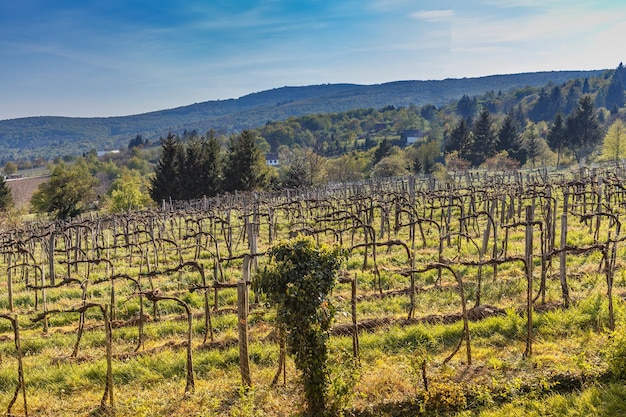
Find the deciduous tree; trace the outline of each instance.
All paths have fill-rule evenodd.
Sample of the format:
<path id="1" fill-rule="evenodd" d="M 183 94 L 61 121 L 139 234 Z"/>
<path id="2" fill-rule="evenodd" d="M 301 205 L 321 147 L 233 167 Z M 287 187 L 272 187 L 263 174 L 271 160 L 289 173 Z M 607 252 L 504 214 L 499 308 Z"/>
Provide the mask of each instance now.
<path id="1" fill-rule="evenodd" d="M 604 138 L 603 145 L 603 156 L 617 163 L 620 159 L 626 158 L 626 125 L 621 119 L 617 119 L 610 127 Z"/>
<path id="2" fill-rule="evenodd" d="M 98 181 L 91 173 L 86 164 L 82 159 L 71 165 L 67 165 L 63 162 L 55 167 L 48 182 L 40 184 L 31 199 L 31 205 L 36 212 L 52 214 L 56 219 L 65 219 L 76 216 L 86 210 L 93 201 L 95 196 L 94 187 L 98 185 Z"/>

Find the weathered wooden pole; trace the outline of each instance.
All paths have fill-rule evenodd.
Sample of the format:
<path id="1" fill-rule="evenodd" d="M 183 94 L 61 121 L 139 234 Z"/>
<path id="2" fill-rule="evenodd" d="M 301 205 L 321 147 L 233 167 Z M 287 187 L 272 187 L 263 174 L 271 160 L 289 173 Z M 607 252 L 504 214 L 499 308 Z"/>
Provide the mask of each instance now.
<path id="1" fill-rule="evenodd" d="M 568 308 L 570 304 L 569 288 L 567 282 L 566 252 L 565 249 L 567 241 L 567 231 L 568 225 L 567 221 L 568 201 L 569 194 L 566 190 L 564 193 L 564 199 L 563 212 L 561 216 L 561 229 L 560 242 L 559 265 L 560 281 L 564 306 Z"/>
<path id="2" fill-rule="evenodd" d="M 243 262 L 243 278 L 237 283 L 238 303 L 238 338 L 240 362 L 240 369 L 243 386 L 252 386 L 250 368 L 248 348 L 248 318 L 249 300 L 248 287 L 250 272 L 250 255 L 245 254 Z"/>
<path id="3" fill-rule="evenodd" d="M 532 274 L 533 252 L 533 224 L 534 210 L 533 206 L 527 206 L 526 209 L 525 245 L 525 270 L 527 282 L 527 304 L 526 308 L 527 320 L 527 329 L 526 348 L 524 353 L 524 357 L 528 358 L 532 356 L 532 346 L 533 336 L 532 332 L 533 322 L 533 278 Z"/>

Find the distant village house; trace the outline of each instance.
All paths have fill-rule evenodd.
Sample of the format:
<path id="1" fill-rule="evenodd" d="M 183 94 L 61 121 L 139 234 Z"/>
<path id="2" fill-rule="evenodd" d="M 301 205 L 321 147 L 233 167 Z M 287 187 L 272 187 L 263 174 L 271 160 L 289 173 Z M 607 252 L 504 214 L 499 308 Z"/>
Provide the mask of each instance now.
<path id="1" fill-rule="evenodd" d="M 410 129 L 408 130 L 404 130 L 401 135 L 401 139 L 407 146 L 415 143 L 419 140 L 421 140 L 424 136 L 423 132 L 419 130 L 414 129 Z"/>
<path id="2" fill-rule="evenodd" d="M 266 160 L 266 165 L 269 166 L 280 166 L 278 154 L 274 153 L 269 153 L 271 154 L 266 154 L 265 158 Z"/>

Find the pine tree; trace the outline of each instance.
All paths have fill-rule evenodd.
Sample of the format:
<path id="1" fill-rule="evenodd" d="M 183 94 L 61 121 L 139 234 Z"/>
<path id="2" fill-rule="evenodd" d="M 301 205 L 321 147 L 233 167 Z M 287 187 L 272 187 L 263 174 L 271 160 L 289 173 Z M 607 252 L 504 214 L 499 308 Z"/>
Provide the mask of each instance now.
<path id="1" fill-rule="evenodd" d="M 224 163 L 224 190 L 228 192 L 241 191 L 248 191 L 265 187 L 268 181 L 263 156 L 255 142 L 255 138 L 253 132 L 245 129 L 241 134 L 231 137 Z"/>
<path id="2" fill-rule="evenodd" d="M 461 119 L 451 132 L 444 145 L 444 150 L 446 153 L 457 152 L 459 157 L 465 159 L 469 150 L 470 138 L 470 128 L 466 119 Z"/>
<path id="3" fill-rule="evenodd" d="M 556 165 L 558 169 L 560 161 L 560 157 L 563 150 L 567 143 L 567 133 L 566 128 L 563 117 L 561 113 L 557 113 L 555 117 L 552 125 L 548 133 L 547 137 L 547 141 L 548 145 L 551 149 L 557 153 L 557 163 Z"/>
<path id="4" fill-rule="evenodd" d="M 527 156 L 526 150 L 523 147 L 515 125 L 515 121 L 511 112 L 505 118 L 501 127 L 498 132 L 497 145 L 496 150 L 499 152 L 506 151 L 511 159 L 517 160 L 522 165 L 526 162 Z"/>
<path id="5" fill-rule="evenodd" d="M 496 151 L 509 151 L 509 149 L 519 148 L 519 142 L 517 136 L 517 131 L 512 117 L 509 113 L 505 118 L 498 132 L 498 139 L 496 145 Z"/>
<path id="6" fill-rule="evenodd" d="M 476 96 L 472 100 L 468 95 L 463 95 L 457 104 L 456 109 L 457 114 L 463 118 L 468 119 L 473 117 L 476 111 L 477 103 Z"/>
<path id="7" fill-rule="evenodd" d="M 487 109 L 483 109 L 480 113 L 472 129 L 473 137 L 470 144 L 469 159 L 473 166 L 478 166 L 488 158 L 495 155 L 497 137 L 494 131 L 491 115 Z"/>
<path id="8" fill-rule="evenodd" d="M 623 83 L 620 76 L 616 70 L 612 77 L 606 93 L 605 102 L 605 107 L 609 109 L 616 105 L 619 108 L 623 107 L 625 102 L 624 87 Z"/>
<path id="9" fill-rule="evenodd" d="M 579 163 L 583 163 L 585 158 L 591 153 L 602 138 L 602 132 L 595 112 L 592 97 L 589 95 L 581 97 L 578 106 L 571 115 L 567 118 L 566 127 L 567 138 L 568 138 L 567 146 L 571 149 Z"/>
<path id="10" fill-rule="evenodd" d="M 11 191 L 3 175 L 0 175 L 0 211 L 5 211 L 10 208 L 13 204 L 13 200 L 12 196 Z"/>
<path id="11" fill-rule="evenodd" d="M 202 195 L 211 196 L 215 196 L 221 191 L 222 183 L 222 163 L 220 155 L 220 151 L 221 147 L 213 130 L 210 130 L 207 134 L 207 138 L 202 143 L 202 162 L 199 173 L 200 178 Z"/>
<path id="12" fill-rule="evenodd" d="M 161 201 L 170 199 L 174 200 L 178 199 L 180 190 L 179 175 L 179 168 L 178 164 L 180 161 L 179 153 L 181 152 L 181 146 L 179 138 L 174 135 L 170 132 L 165 140 L 162 141 L 161 157 L 156 165 L 155 172 L 155 176 L 151 179 L 150 196 L 155 202 L 160 203 Z"/>
<path id="13" fill-rule="evenodd" d="M 384 138 L 381 142 L 377 149 L 375 151 L 373 157 L 372 165 L 376 165 L 381 160 L 385 157 L 390 155 L 392 147 L 392 146 L 387 138 Z"/>

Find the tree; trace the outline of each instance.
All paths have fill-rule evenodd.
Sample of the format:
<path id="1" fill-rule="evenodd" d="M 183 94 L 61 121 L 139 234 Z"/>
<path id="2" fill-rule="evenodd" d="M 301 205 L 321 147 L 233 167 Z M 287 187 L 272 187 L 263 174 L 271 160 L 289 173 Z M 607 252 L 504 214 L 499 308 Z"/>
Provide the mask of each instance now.
<path id="1" fill-rule="evenodd" d="M 79 160 L 74 165 L 68 165 L 62 163 L 54 168 L 49 181 L 41 184 L 31 198 L 31 205 L 36 212 L 43 213 L 49 213 L 58 219 L 66 219 L 76 216 L 86 210 L 92 202 L 95 196 L 94 187 L 98 186 L 98 181 L 91 173 L 83 160 Z"/>
<path id="2" fill-rule="evenodd" d="M 7 175 L 12 175 L 17 173 L 18 169 L 17 165 L 14 162 L 10 161 L 6 163 L 4 167 L 4 173 Z"/>
<path id="3" fill-rule="evenodd" d="M 560 161 L 560 157 L 564 147 L 566 146 L 568 141 L 567 132 L 563 117 L 561 113 L 557 113 L 547 135 L 547 141 L 548 145 L 551 149 L 557 153 L 557 163 L 556 165 L 558 169 Z"/>
<path id="4" fill-rule="evenodd" d="M 467 159 L 475 166 L 479 166 L 487 158 L 495 155 L 497 138 L 496 134 L 494 130 L 491 115 L 487 109 L 483 109 L 480 113 L 472 129 L 473 137 L 470 143 Z"/>
<path id="5" fill-rule="evenodd" d="M 603 156 L 617 163 L 620 160 L 626 157 L 626 124 L 621 119 L 617 119 L 609 128 L 607 133 L 604 138 L 603 143 Z"/>
<path id="6" fill-rule="evenodd" d="M 326 165 L 327 179 L 331 182 L 342 182 L 357 181 L 362 179 L 369 163 L 369 159 L 364 152 L 358 151 L 353 151 L 337 158 L 328 160 Z"/>
<path id="7" fill-rule="evenodd" d="M 180 197 L 185 200 L 202 198 L 204 196 L 212 196 L 217 195 L 221 187 L 221 173 L 220 146 L 215 137 L 210 131 L 208 140 L 196 136 L 183 144 L 179 153 L 178 174 L 180 186 L 182 190 Z"/>
<path id="8" fill-rule="evenodd" d="M 521 165 L 525 163 L 527 158 L 526 151 L 523 147 L 515 125 L 516 124 L 511 112 L 505 118 L 497 134 L 496 151 L 500 153 L 505 150 L 507 157 L 516 161 Z"/>
<path id="9" fill-rule="evenodd" d="M 381 142 L 378 147 L 375 151 L 373 157 L 372 165 L 375 165 L 383 159 L 391 154 L 393 146 L 387 138 L 384 138 Z"/>
<path id="10" fill-rule="evenodd" d="M 269 265 L 254 278 L 253 285 L 255 290 L 267 296 L 267 301 L 277 309 L 276 322 L 281 334 L 286 334 L 287 345 L 294 359 L 297 368 L 301 371 L 307 405 L 307 416 L 323 416 L 326 409 L 328 387 L 330 382 L 327 364 L 328 355 L 326 343 L 329 337 L 329 330 L 335 313 L 329 295 L 336 282 L 337 272 L 345 255 L 340 246 L 316 246 L 313 238 L 300 236 L 281 243 L 271 248 L 268 253 Z"/>
<path id="11" fill-rule="evenodd" d="M 236 136 L 231 136 L 224 164 L 224 190 L 229 192 L 240 191 L 248 191 L 263 188 L 267 185 L 268 177 L 264 157 L 257 145 L 255 141 L 255 134 L 249 130 L 245 130 Z"/>
<path id="12" fill-rule="evenodd" d="M 407 169 L 407 162 L 403 154 L 399 153 L 395 154 L 384 158 L 373 167 L 371 175 L 375 178 L 385 178 L 406 176 L 409 172 Z"/>
<path id="13" fill-rule="evenodd" d="M 221 147 L 214 130 L 210 130 L 207 134 L 207 138 L 202 143 L 202 162 L 199 167 L 200 171 L 199 173 L 200 180 L 199 180 L 202 185 L 201 190 L 202 195 L 211 196 L 217 195 L 221 190 L 223 178 L 222 177 L 222 162 L 220 154 Z"/>
<path id="14" fill-rule="evenodd" d="M 149 192 L 152 199 L 158 204 L 162 201 L 170 198 L 175 200 L 178 199 L 181 188 L 178 179 L 179 169 L 178 165 L 179 161 L 178 155 L 180 151 L 180 139 L 170 132 L 165 140 L 162 142 L 161 155 L 156 165 L 155 174 L 151 181 L 150 191 Z"/>
<path id="15" fill-rule="evenodd" d="M 13 206 L 13 200 L 11 191 L 3 175 L 0 175 L 0 211 L 4 212 L 8 210 L 9 208 Z"/>
<path id="16" fill-rule="evenodd" d="M 602 132 L 595 112 L 592 98 L 589 94 L 579 99 L 579 105 L 567 119 L 566 126 L 566 131 L 568 140 L 567 145 L 573 152 L 578 162 L 582 164 L 587 156 L 592 152 L 602 137 Z"/>
<path id="17" fill-rule="evenodd" d="M 137 171 L 124 169 L 121 175 L 111 184 L 110 193 L 111 199 L 109 209 L 112 213 L 117 213 L 132 210 L 140 210 L 146 208 L 150 203 L 151 199 L 147 189 L 147 186 Z"/>
<path id="18" fill-rule="evenodd" d="M 616 70 L 612 77 L 606 93 L 605 102 L 605 106 L 608 110 L 615 106 L 619 108 L 623 107 L 625 102 L 624 86 L 622 80 L 618 71 Z"/>
<path id="19" fill-rule="evenodd" d="M 416 174 L 422 173 L 427 175 L 433 173 L 437 159 L 440 158 L 441 154 L 439 143 L 432 141 L 429 142 L 423 143 L 416 148 L 414 148 L 413 163 L 414 161 L 413 169 Z"/>
<path id="20" fill-rule="evenodd" d="M 465 119 L 468 119 L 473 117 L 476 111 L 477 107 L 477 102 L 476 97 L 472 98 L 464 94 L 458 102 L 456 106 L 456 111 L 458 115 Z"/>
<path id="21" fill-rule="evenodd" d="M 459 158 L 466 159 L 471 139 L 470 132 L 471 132 L 470 127 L 466 119 L 461 119 L 455 127 L 453 128 L 444 144 L 444 149 L 445 153 L 449 153 L 457 151 Z"/>
<path id="22" fill-rule="evenodd" d="M 532 167 L 535 168 L 536 159 L 543 151 L 542 146 L 541 139 L 538 134 L 537 129 L 535 123 L 529 122 L 523 134 L 523 145 L 526 151 L 528 159 L 530 159 Z"/>
<path id="23" fill-rule="evenodd" d="M 132 149 L 137 147 L 141 147 L 145 144 L 147 143 L 147 138 L 144 142 L 142 135 L 138 134 L 134 139 L 130 140 L 128 145 L 128 149 Z"/>
<path id="24" fill-rule="evenodd" d="M 326 159 L 316 153 L 310 148 L 297 148 L 289 152 L 284 164 L 281 163 L 280 181 L 282 186 L 290 188 L 309 187 L 323 184 L 326 180 Z M 285 160 L 281 155 L 281 161 Z"/>

